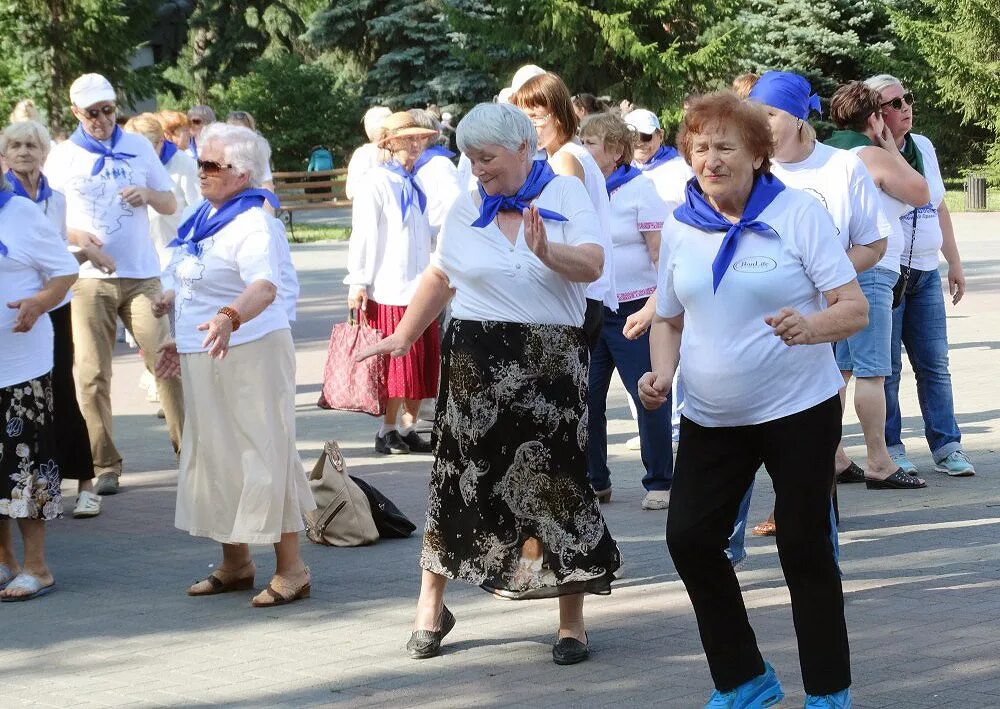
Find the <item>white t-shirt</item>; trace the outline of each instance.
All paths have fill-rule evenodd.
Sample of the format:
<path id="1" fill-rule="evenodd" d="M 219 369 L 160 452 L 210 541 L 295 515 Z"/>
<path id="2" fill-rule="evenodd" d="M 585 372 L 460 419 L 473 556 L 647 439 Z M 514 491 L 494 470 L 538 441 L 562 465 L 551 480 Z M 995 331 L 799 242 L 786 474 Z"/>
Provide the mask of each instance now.
<path id="1" fill-rule="evenodd" d="M 28 333 L 12 333 L 18 310 L 6 307 L 10 303 L 32 296 L 40 291 L 48 280 L 57 277 L 77 274 L 79 268 L 60 235 L 40 209 L 28 199 L 15 195 L 0 211 L 0 239 L 8 250 L 7 256 L 0 256 L 0 387 L 11 386 L 47 374 L 53 368 L 53 328 L 48 315 L 42 315 Z"/>
<path id="2" fill-rule="evenodd" d="M 367 287 L 369 297 L 376 302 L 384 305 L 407 306 L 417 287 L 420 276 L 430 260 L 431 248 L 431 232 L 426 213 L 421 212 L 415 199 L 407 211 L 406 219 L 402 219 L 401 196 L 404 186 L 404 177 L 380 167 L 370 171 L 361 182 L 354 197 L 352 212 L 352 231 L 349 245 L 347 277 L 342 281 L 348 285 L 363 285 Z"/>
<path id="3" fill-rule="evenodd" d="M 644 170 L 644 174 L 652 180 L 661 198 L 667 205 L 671 212 L 685 201 L 685 191 L 687 182 L 694 176 L 693 170 L 682 157 L 679 155 L 650 170 Z M 633 161 L 634 167 L 643 168 L 640 163 Z"/>
<path id="4" fill-rule="evenodd" d="M 839 240 L 845 251 L 856 245 L 867 245 L 883 239 L 890 239 L 896 235 L 892 224 L 881 211 L 879 191 L 860 158 L 852 152 L 816 142 L 813 151 L 805 160 L 795 163 L 771 162 L 771 172 L 788 186 L 804 191 L 819 200 L 828 211 L 838 232 Z"/>
<path id="5" fill-rule="evenodd" d="M 161 192 L 173 191 L 173 183 L 148 140 L 141 135 L 124 132 L 114 150 L 138 156 L 124 160 L 106 160 L 100 173 L 92 177 L 91 171 L 98 156 L 67 140 L 53 147 L 43 169 L 53 189 L 64 193 L 67 201 L 67 228 L 91 232 L 102 241 L 104 251 L 115 259 L 117 270 L 112 274 L 104 274 L 87 261 L 79 266 L 80 278 L 152 278 L 160 275 L 160 264 L 150 234 L 148 215 L 146 207 L 132 207 L 120 197 L 121 190 L 130 186 L 138 186 Z"/>
<path id="6" fill-rule="evenodd" d="M 460 153 L 458 165 L 457 169 L 458 173 L 458 181 L 463 191 L 471 192 L 476 190 L 479 181 L 472 175 L 472 165 L 471 161 L 464 153 Z"/>
<path id="7" fill-rule="evenodd" d="M 273 331 L 289 328 L 287 294 L 282 275 L 286 269 L 284 262 L 287 246 L 282 225 L 261 208 L 253 208 L 239 215 L 214 235 L 200 242 L 202 253 L 196 256 L 183 247 L 174 248 L 171 260 L 163 275 L 164 290 L 175 290 L 175 333 L 178 351 L 182 353 L 192 353 L 208 351 L 202 345 L 206 332 L 197 330 L 197 326 L 214 318 L 220 308 L 229 305 L 254 281 L 267 280 L 276 286 L 279 296 L 258 316 L 242 324 L 231 336 L 230 345 L 236 346 L 257 340 Z"/>
<path id="8" fill-rule="evenodd" d="M 172 250 L 167 248 L 167 244 L 177 236 L 177 229 L 183 221 L 183 216 L 188 207 L 201 202 L 200 185 L 197 162 L 183 151 L 177 151 L 167 163 L 165 167 L 173 183 L 172 191 L 177 201 L 178 208 L 173 215 L 163 215 L 148 207 L 150 231 L 162 269 L 168 265 L 172 256 Z"/>
<path id="9" fill-rule="evenodd" d="M 444 221 L 446 214 L 462 191 L 459 181 L 458 170 L 449 158 L 442 155 L 434 155 L 416 173 L 415 181 L 427 197 L 427 207 L 426 212 L 433 237 L 437 236 Z"/>
<path id="10" fill-rule="evenodd" d="M 898 223 L 898 216 L 909 208 L 906 204 L 901 202 L 876 186 L 879 197 L 880 212 L 878 227 L 880 233 L 888 233 L 886 251 L 876 266 L 880 267 L 899 273 L 899 258 L 902 248 L 902 232 Z M 848 152 L 856 156 L 863 150 L 872 146 L 859 146 L 843 152 Z"/>
<path id="11" fill-rule="evenodd" d="M 348 163 L 345 189 L 346 197 L 351 200 L 355 199 L 363 179 L 368 172 L 379 165 L 378 159 L 379 155 L 379 150 L 377 146 L 371 143 L 366 143 L 355 150 Z"/>
<path id="12" fill-rule="evenodd" d="M 610 201 L 607 193 L 605 177 L 587 149 L 575 141 L 570 141 L 559 148 L 568 152 L 580 161 L 585 175 L 584 184 L 597 214 L 600 233 L 600 241 L 605 254 L 604 264 L 601 277 L 587 286 L 587 298 L 603 302 L 604 306 L 614 311 L 618 310 L 617 291 L 615 281 L 614 250 L 611 238 L 610 211 Z"/>
<path id="13" fill-rule="evenodd" d="M 68 246 L 68 238 L 66 226 L 66 198 L 61 192 L 53 191 L 51 196 L 46 200 L 42 202 L 36 202 L 37 206 L 41 209 L 63 240 L 64 244 Z M 61 302 L 53 310 L 60 308 L 72 300 L 73 292 L 71 287 Z"/>
<path id="14" fill-rule="evenodd" d="M 930 192 L 930 203 L 914 210 L 907 204 L 904 213 L 899 217 L 902 233 L 902 250 L 899 261 L 904 266 L 909 265 L 911 238 L 914 242 L 912 268 L 923 271 L 937 270 L 940 262 L 940 251 L 943 241 L 943 236 L 939 220 L 938 211 L 945 194 L 945 190 L 935 149 L 929 139 L 919 134 L 911 134 L 923 157 L 924 171 Z M 912 237 L 914 230 L 913 223 L 914 211 L 916 212 L 916 234 Z"/>
<path id="15" fill-rule="evenodd" d="M 657 272 L 641 232 L 661 230 L 670 211 L 659 195 L 652 181 L 645 174 L 640 174 L 614 191 L 610 196 L 611 218 L 611 234 L 614 250 L 615 283 L 618 291 L 617 298 L 620 303 L 646 298 L 654 292 L 657 280 Z"/>
<path id="16" fill-rule="evenodd" d="M 732 262 L 714 294 L 712 265 L 726 232 L 706 232 L 678 222 L 672 214 L 664 227 L 657 294 L 657 312 L 662 318 L 685 314 L 681 346 L 681 376 L 685 392 L 684 416 L 705 427 L 755 425 L 805 410 L 837 394 L 843 383 L 830 344 L 785 346 L 763 319 L 788 306 L 807 316 L 826 308 L 822 293 L 849 283 L 857 276 L 839 241 L 831 218 L 816 199 L 799 190 L 785 188 L 757 219 L 772 226 L 779 236 L 743 230 Z"/>
<path id="17" fill-rule="evenodd" d="M 445 274 L 456 291 L 451 303 L 452 316 L 459 319 L 536 324 L 555 324 L 581 327 L 584 321 L 586 284 L 572 282 L 542 264 L 525 242 L 522 224 L 515 245 L 511 243 L 494 222 L 481 229 L 470 225 L 479 218 L 479 206 L 470 193 L 463 193 L 447 216 L 431 263 Z M 532 203 L 536 206 L 554 211 L 568 218 L 567 222 L 544 220 L 548 242 L 567 245 L 602 244 L 597 217 L 585 188 L 576 177 L 556 176 Z"/>

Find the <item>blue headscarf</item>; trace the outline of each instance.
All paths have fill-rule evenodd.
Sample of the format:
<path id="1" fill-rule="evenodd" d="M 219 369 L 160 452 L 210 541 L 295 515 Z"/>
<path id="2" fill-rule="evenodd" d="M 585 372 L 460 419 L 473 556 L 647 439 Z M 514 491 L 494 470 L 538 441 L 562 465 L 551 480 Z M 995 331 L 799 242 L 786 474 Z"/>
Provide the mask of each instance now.
<path id="1" fill-rule="evenodd" d="M 482 200 L 479 218 L 473 222 L 471 226 L 481 228 L 490 224 L 501 210 L 521 212 L 530 206 L 530 202 L 538 196 L 549 182 L 556 176 L 546 160 L 533 160 L 531 169 L 525 181 L 514 196 L 496 195 L 487 195 L 480 182 L 479 187 L 479 193 Z M 555 221 L 569 221 L 566 217 L 551 210 L 539 208 L 539 215 L 544 219 Z"/>
<path id="2" fill-rule="evenodd" d="M 0 210 L 13 198 L 14 194 L 12 191 L 4 190 L 0 190 Z M 8 247 L 0 240 L 0 257 L 6 257 L 9 252 Z"/>
<path id="3" fill-rule="evenodd" d="M 393 161 L 382 165 L 383 168 L 405 179 L 400 194 L 400 203 L 402 219 L 405 220 L 410 206 L 416 203 L 421 213 L 425 212 L 427 203 L 426 196 L 415 180 L 415 171 L 408 171 L 394 159 Z"/>
<path id="4" fill-rule="evenodd" d="M 821 106 L 819 96 L 812 93 L 811 85 L 807 80 L 798 74 L 787 72 L 770 71 L 763 74 L 751 90 L 749 98 L 772 107 L 783 110 L 802 120 L 808 119 L 810 112 L 815 111 L 821 114 Z"/>
<path id="5" fill-rule="evenodd" d="M 725 235 L 712 265 L 713 279 L 713 292 L 717 292 L 720 283 L 735 255 L 740 234 L 746 229 L 760 233 L 778 235 L 770 225 L 755 220 L 786 186 L 776 177 L 768 173 L 756 177 L 740 221 L 734 224 L 725 218 L 711 206 L 704 196 L 696 178 L 692 178 L 686 185 L 686 201 L 674 211 L 674 217 L 679 221 L 704 231 L 726 231 Z"/>
<path id="6" fill-rule="evenodd" d="M 434 157 L 438 156 L 442 156 L 451 160 L 455 157 L 455 153 L 440 145 L 435 145 L 427 148 L 423 151 L 414 164 L 413 173 L 415 174 Z"/>
<path id="7" fill-rule="evenodd" d="M 37 196 L 32 200 L 36 203 L 40 203 L 44 202 L 52 196 L 53 192 L 44 174 L 40 174 L 38 185 Z M 12 170 L 8 170 L 5 175 L 13 189 L 13 193 L 26 198 L 31 199 L 26 189 L 16 175 Z"/>
<path id="8" fill-rule="evenodd" d="M 159 153 L 159 158 L 162 165 L 166 165 L 178 151 L 178 146 L 170 140 L 164 139 Z"/>
<path id="9" fill-rule="evenodd" d="M 642 171 L 631 165 L 619 165 L 606 179 L 606 187 L 609 197 L 613 191 L 619 188 L 636 177 L 642 174 Z"/>
<path id="10" fill-rule="evenodd" d="M 655 154 L 645 163 L 633 162 L 636 168 L 643 172 L 649 171 L 670 160 L 678 156 L 678 150 L 672 146 L 662 145 Z"/>
<path id="11" fill-rule="evenodd" d="M 176 238 L 169 243 L 168 247 L 185 247 L 191 254 L 200 255 L 202 251 L 200 242 L 214 235 L 241 214 L 253 208 L 262 206 L 266 200 L 275 209 L 279 208 L 279 201 L 276 195 L 268 190 L 251 188 L 234 196 L 221 206 L 213 216 L 208 216 L 213 206 L 208 200 L 204 200 L 191 216 L 180 225 Z"/>
<path id="12" fill-rule="evenodd" d="M 124 160 L 137 157 L 135 154 L 115 152 L 114 148 L 120 141 L 123 134 L 121 127 L 116 125 L 113 131 L 111 139 L 111 148 L 107 147 L 103 143 L 84 131 L 81 123 L 70 137 L 70 141 L 91 153 L 98 155 L 91 172 L 92 176 L 99 174 L 104 167 L 106 159 L 119 160 Z"/>

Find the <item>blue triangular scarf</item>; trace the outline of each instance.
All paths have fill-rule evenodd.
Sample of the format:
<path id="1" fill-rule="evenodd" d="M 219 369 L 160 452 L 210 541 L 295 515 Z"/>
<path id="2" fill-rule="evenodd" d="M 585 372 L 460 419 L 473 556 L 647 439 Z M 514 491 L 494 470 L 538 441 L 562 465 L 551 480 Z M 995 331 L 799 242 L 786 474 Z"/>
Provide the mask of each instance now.
<path id="1" fill-rule="evenodd" d="M 0 210 L 14 197 L 14 192 L 6 190 L 2 190 L 0 193 Z M 8 247 L 0 240 L 0 257 L 6 257 L 9 252 Z"/>
<path id="2" fill-rule="evenodd" d="M 202 249 L 199 243 L 214 235 L 241 214 L 253 208 L 262 206 L 265 200 L 276 209 L 280 206 L 277 196 L 269 190 L 250 188 L 236 195 L 223 204 L 214 215 L 208 216 L 213 206 L 207 200 L 203 201 L 192 215 L 180 225 L 177 237 L 168 244 L 169 247 L 185 247 L 189 253 L 200 256 Z"/>
<path id="3" fill-rule="evenodd" d="M 533 160 L 531 169 L 525 181 L 514 196 L 499 195 L 487 195 L 480 182 L 479 187 L 479 193 L 482 200 L 479 218 L 470 226 L 482 228 L 490 224 L 500 210 L 521 212 L 530 206 L 531 200 L 535 199 L 556 175 L 547 162 L 543 160 Z M 566 217 L 556 212 L 550 210 L 539 208 L 539 213 L 542 218 L 555 221 L 569 221 Z"/>
<path id="4" fill-rule="evenodd" d="M 647 163 L 634 163 L 636 168 L 643 172 L 649 171 L 674 158 L 679 155 L 677 149 L 671 146 L 662 145 Z"/>
<path id="5" fill-rule="evenodd" d="M 37 193 L 37 197 L 32 200 L 36 203 L 42 203 L 51 197 L 53 192 L 44 174 L 40 174 Z M 8 170 L 5 175 L 7 179 L 13 187 L 13 193 L 26 198 L 32 199 L 19 179 L 12 170 Z"/>
<path id="6" fill-rule="evenodd" d="M 438 156 L 442 156 L 451 160 L 455 157 L 455 153 L 442 146 L 437 145 L 429 147 L 419 156 L 414 165 L 413 172 L 415 174 L 434 157 Z"/>
<path id="7" fill-rule="evenodd" d="M 786 186 L 778 178 L 770 174 L 764 174 L 756 177 L 740 221 L 734 224 L 725 218 L 709 204 L 702 192 L 696 178 L 692 178 L 686 185 L 686 201 L 674 211 L 674 217 L 679 221 L 704 231 L 725 231 L 726 234 L 712 265 L 713 277 L 713 292 L 717 291 L 720 283 L 734 257 L 740 235 L 745 228 L 761 233 L 776 233 L 770 225 L 755 220 Z"/>
<path id="8" fill-rule="evenodd" d="M 400 196 L 402 220 L 405 220 L 410 206 L 416 203 L 421 213 L 425 212 L 427 201 L 426 196 L 415 181 L 415 172 L 410 172 L 397 162 L 393 161 L 382 165 L 383 168 L 404 178 L 404 181 Z"/>
<path id="9" fill-rule="evenodd" d="M 195 160 L 199 160 L 199 156 L 196 139 L 192 136 L 189 140 L 189 148 L 192 152 L 192 154 Z"/>
<path id="10" fill-rule="evenodd" d="M 642 171 L 635 167 L 630 165 L 619 165 L 606 179 L 606 186 L 609 197 L 614 191 L 638 176 L 642 174 Z"/>
<path id="11" fill-rule="evenodd" d="M 98 155 L 91 172 L 92 176 L 100 173 L 104 167 L 106 159 L 119 160 L 124 160 L 137 157 L 135 154 L 114 152 L 114 148 L 121 139 L 123 132 L 119 126 L 115 126 L 111 140 L 110 149 L 101 142 L 84 131 L 81 123 L 70 137 L 70 141 L 91 153 Z"/>
<path id="12" fill-rule="evenodd" d="M 166 165 L 178 151 L 178 146 L 172 141 L 164 139 L 162 142 L 161 148 L 159 152 L 159 158 L 162 165 Z"/>

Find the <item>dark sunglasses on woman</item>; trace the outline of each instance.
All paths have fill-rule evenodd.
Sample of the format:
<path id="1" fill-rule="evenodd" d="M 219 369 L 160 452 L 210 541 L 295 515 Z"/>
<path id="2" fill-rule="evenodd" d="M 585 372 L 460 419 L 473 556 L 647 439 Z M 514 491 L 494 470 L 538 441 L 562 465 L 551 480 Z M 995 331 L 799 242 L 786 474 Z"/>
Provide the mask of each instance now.
<path id="1" fill-rule="evenodd" d="M 200 172 L 203 172 L 208 175 L 215 175 L 225 169 L 229 169 L 233 167 L 231 164 L 223 164 L 216 161 L 210 161 L 198 160 L 197 164 Z"/>
<path id="2" fill-rule="evenodd" d="M 902 109 L 904 103 L 909 106 L 912 106 L 915 100 L 913 93 L 907 92 L 901 97 L 897 97 L 880 105 L 884 108 L 889 106 L 894 110 L 898 111 Z"/>
<path id="3" fill-rule="evenodd" d="M 84 113 L 91 119 L 96 119 L 100 116 L 110 117 L 116 113 L 116 106 L 112 105 L 107 105 L 100 108 L 89 108 L 83 109 Z"/>
<path id="4" fill-rule="evenodd" d="M 636 132 L 639 141 L 646 143 L 650 142 L 653 138 L 655 134 L 648 134 L 640 132 Z"/>

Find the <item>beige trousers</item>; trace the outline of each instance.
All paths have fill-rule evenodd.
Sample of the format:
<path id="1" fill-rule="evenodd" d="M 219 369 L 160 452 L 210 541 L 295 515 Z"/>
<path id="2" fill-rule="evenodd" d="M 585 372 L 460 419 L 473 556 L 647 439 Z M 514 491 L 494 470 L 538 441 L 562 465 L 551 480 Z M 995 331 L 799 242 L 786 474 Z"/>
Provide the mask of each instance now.
<path id="1" fill-rule="evenodd" d="M 167 318 L 154 318 L 151 302 L 161 294 L 161 284 L 158 278 L 140 279 L 118 278 L 104 279 L 80 278 L 74 286 L 72 316 L 75 353 L 76 378 L 80 391 L 80 406 L 88 427 L 96 474 L 107 472 L 122 473 L 122 457 L 112 440 L 112 415 L 110 389 L 117 317 L 121 319 L 141 349 L 147 369 L 152 372 L 161 346 L 171 338 Z M 157 380 L 157 387 L 174 451 L 179 453 L 184 418 L 181 380 L 177 379 Z"/>

